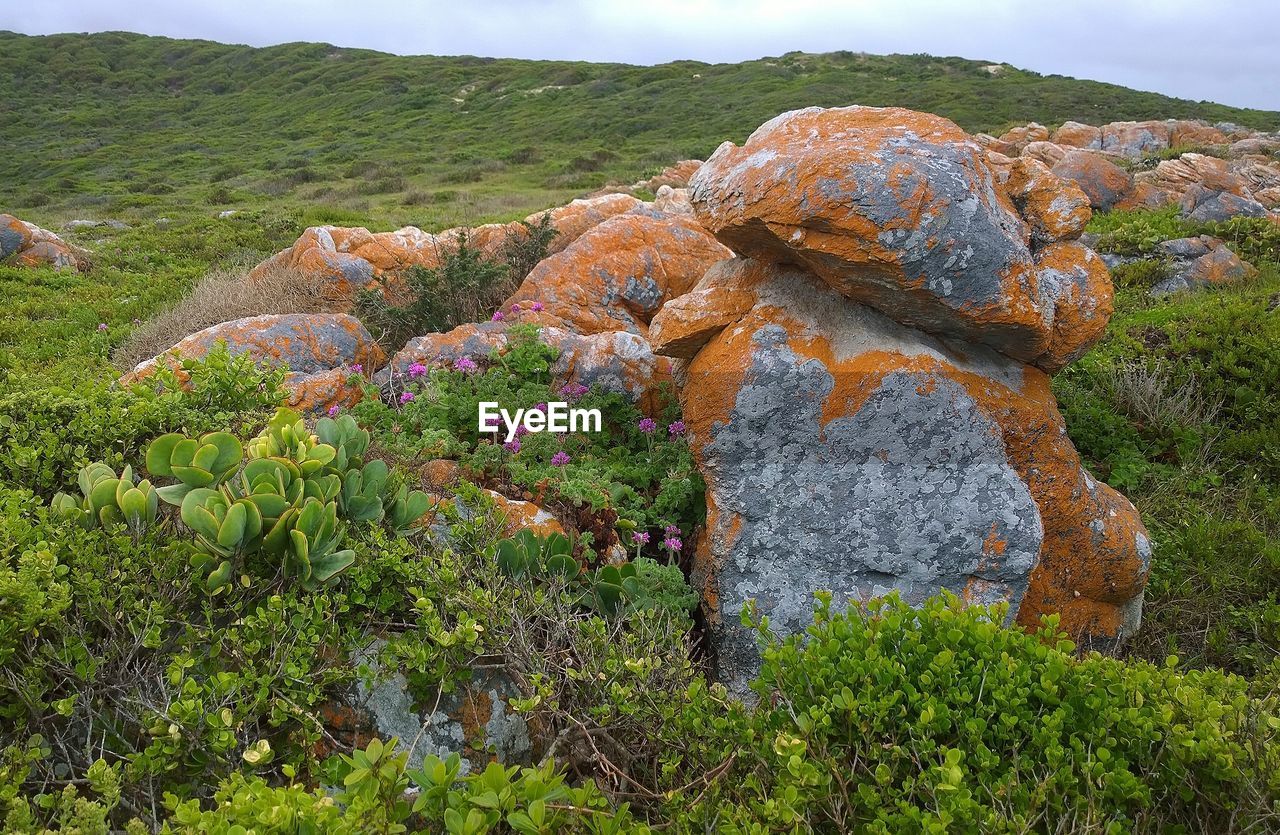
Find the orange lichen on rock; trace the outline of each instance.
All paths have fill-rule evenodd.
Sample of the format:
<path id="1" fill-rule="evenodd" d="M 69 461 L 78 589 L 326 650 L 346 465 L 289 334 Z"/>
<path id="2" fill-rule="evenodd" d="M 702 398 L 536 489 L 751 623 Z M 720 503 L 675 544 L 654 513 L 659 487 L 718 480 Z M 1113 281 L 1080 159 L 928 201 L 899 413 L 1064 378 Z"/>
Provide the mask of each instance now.
<path id="1" fill-rule="evenodd" d="M 68 243 L 54 233 L 10 215 L 0 213 L 0 261 L 23 267 L 52 267 L 56 269 L 73 269 L 83 272 L 90 268 L 89 254 L 86 250 Z"/>

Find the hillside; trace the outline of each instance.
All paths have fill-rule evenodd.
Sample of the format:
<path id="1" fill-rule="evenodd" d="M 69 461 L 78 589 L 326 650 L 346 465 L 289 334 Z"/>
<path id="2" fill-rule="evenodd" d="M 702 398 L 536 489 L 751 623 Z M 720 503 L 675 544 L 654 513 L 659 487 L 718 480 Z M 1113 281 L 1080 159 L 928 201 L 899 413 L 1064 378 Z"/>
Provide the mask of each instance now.
<path id="1" fill-rule="evenodd" d="M 1263 128 L 1280 128 L 1280 114 L 1186 101 L 1107 84 L 1039 74 L 989 62 L 921 55 L 799 54 L 719 66 L 686 60 L 652 67 L 576 62 L 392 55 L 320 44 L 290 44 L 262 49 L 119 33 L 34 37 L 0 31 L 0 85 L 7 111 L 0 137 L 0 206 L 41 220 L 84 215 L 172 214 L 183 209 L 271 208 L 302 203 L 330 208 L 335 220 L 430 226 L 517 216 L 617 180 L 629 182 L 676 159 L 707 156 L 723 139 L 740 141 L 757 125 L 780 112 L 804 105 L 895 105 L 944 115 L 970 131 L 996 131 L 1031 120 L 1053 125 L 1070 119 L 1096 124 L 1122 119 L 1201 118 Z"/>

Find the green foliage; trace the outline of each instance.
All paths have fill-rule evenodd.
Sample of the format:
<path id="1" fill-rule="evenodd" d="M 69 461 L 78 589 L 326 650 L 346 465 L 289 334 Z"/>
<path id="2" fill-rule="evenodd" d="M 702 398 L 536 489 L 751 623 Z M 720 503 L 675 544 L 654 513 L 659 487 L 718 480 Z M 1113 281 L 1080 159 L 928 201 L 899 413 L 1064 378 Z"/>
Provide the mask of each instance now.
<path id="1" fill-rule="evenodd" d="M 1217 672 L 1178 673 L 1170 666 L 1124 663 L 1093 654 L 1078 659 L 1051 617 L 1037 635 L 1000 626 L 1007 610 L 965 607 L 953 596 L 932 599 L 917 611 L 895 598 L 873 601 L 866 613 L 833 614 L 826 595 L 807 633 L 768 645 L 756 689 L 762 698 L 754 712 L 726 700 L 722 691 L 695 686 L 671 732 L 683 749 L 665 758 L 677 781 L 706 769 L 718 779 L 675 793 L 666 809 L 690 828 L 881 832 L 1170 831 L 1172 827 L 1219 832 L 1270 829 L 1280 813 L 1274 804 L 1280 785 L 1280 720 L 1275 699 L 1251 700 L 1246 681 Z"/>
<path id="2" fill-rule="evenodd" d="M 127 464 L 119 476 L 105 464 L 95 463 L 81 469 L 78 480 L 82 495 L 81 500 L 64 493 L 57 493 L 51 503 L 53 510 L 64 519 L 74 524 L 89 528 L 123 523 L 136 534 L 155 523 L 158 511 L 159 495 L 147 479 L 134 483 L 132 468 Z"/>
<path id="3" fill-rule="evenodd" d="M 550 214 L 545 212 L 537 223 L 523 222 L 523 235 L 509 235 L 496 259 L 471 245 L 466 233 L 459 230 L 453 243 L 444 245 L 439 252 L 439 266 L 430 268 L 414 265 L 393 280 L 406 286 L 404 292 L 384 281 L 380 287 L 362 289 L 357 296 L 352 310 L 385 347 L 395 351 L 414 335 L 447 331 L 466 322 L 486 319 L 546 255 L 548 245 L 557 233 L 550 223 Z M 394 304 L 388 299 L 408 296 L 405 304 Z"/>
<path id="4" fill-rule="evenodd" d="M 177 428 L 198 432 L 232 426 L 282 402 L 282 373 L 259 367 L 247 356 L 230 357 L 224 349 L 215 349 L 203 360 L 184 363 L 188 387 L 164 382 L 164 375 L 133 387 L 120 387 L 103 382 L 83 384 L 75 388 L 13 386 L 0 393 L 0 480 L 46 495 L 75 486 L 76 472 L 97 460 L 116 470 L 127 464 L 141 465 L 141 446 L 152 438 Z"/>
<path id="5" fill-rule="evenodd" d="M 181 206 L 231 205 L 240 210 L 310 202 L 317 205 L 303 222 L 396 228 L 409 222 L 431 228 L 520 217 L 612 182 L 631 182 L 681 158 L 705 158 L 725 139 L 741 142 L 756 126 L 784 111 L 806 106 L 901 106 L 947 116 L 969 131 L 996 132 L 1032 119 L 1051 126 L 1070 119 L 1096 124 L 1123 119 L 1203 118 L 1269 129 L 1280 127 L 1277 114 L 1190 101 L 1002 65 L 992 73 L 987 62 L 922 55 L 815 54 L 795 52 L 731 65 L 678 61 L 651 67 L 559 61 L 481 60 L 466 57 L 396 56 L 319 44 L 288 44 L 262 49 L 116 33 L 35 37 L 0 34 L 0 79 L 11 93 L 6 136 L 13 151 L 0 160 L 0 204 L 22 212 L 64 216 L 78 210 L 174 215 Z M 142 137 L 132 127 L 152 126 Z"/>
<path id="6" fill-rule="evenodd" d="M 672 522 L 688 532 L 700 518 L 703 486 L 685 440 L 667 433 L 666 426 L 679 417 L 678 406 L 669 400 L 655 433 L 647 434 L 638 427 L 644 414 L 623 396 L 592 389 L 578 399 L 574 406 L 600 409 L 604 424 L 600 433 L 534 433 L 521 436 L 519 451 L 504 450 L 500 438 L 477 431 L 478 404 L 483 401 L 499 402 L 507 409 L 529 408 L 568 396 L 552 389 L 547 380 L 557 352 L 537 340 L 537 328 L 518 326 L 509 329 L 507 351 L 477 360 L 486 366 L 476 374 L 437 368 L 421 379 L 406 382 L 415 399 L 401 404 L 395 390 L 391 404 L 370 396 L 353 408 L 352 414 L 374 433 L 376 444 L 390 453 L 410 460 L 454 455 L 479 480 L 541 493 L 544 504 L 597 518 L 602 534 L 623 523 L 632 528 L 660 528 Z M 570 456 L 568 463 L 558 467 L 551 462 L 558 451 Z M 598 551 L 609 543 L 598 540 L 587 545 Z"/>
<path id="7" fill-rule="evenodd" d="M 1265 261 L 1280 262 L 1280 228 L 1268 218 L 1235 217 L 1225 221 L 1207 222 L 1192 221 L 1181 217 L 1177 204 L 1157 209 L 1140 209 L 1094 214 L 1088 229 L 1100 235 L 1098 249 L 1123 255 L 1146 256 L 1154 254 L 1162 241 L 1205 234 L 1222 239 L 1239 257 L 1254 263 Z"/>

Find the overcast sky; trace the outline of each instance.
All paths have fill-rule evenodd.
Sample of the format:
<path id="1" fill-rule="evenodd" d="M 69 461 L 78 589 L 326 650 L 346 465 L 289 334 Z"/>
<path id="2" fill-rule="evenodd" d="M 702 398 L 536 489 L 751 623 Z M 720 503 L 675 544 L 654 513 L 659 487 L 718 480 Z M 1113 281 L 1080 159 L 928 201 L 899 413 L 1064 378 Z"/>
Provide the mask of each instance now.
<path id="1" fill-rule="evenodd" d="M 0 28 L 33 34 L 116 30 L 262 46 L 293 41 L 318 41 L 397 53 L 591 60 L 651 64 L 682 58 L 724 63 L 781 54 L 790 50 L 926 53 L 992 60 L 1038 71 L 1106 81 L 1185 98 L 1280 110 L 1280 0 L 1103 0 L 966 2 L 959 0 L 540 0 L 215 0 L 206 3 L 165 0 L 0 0 Z"/>

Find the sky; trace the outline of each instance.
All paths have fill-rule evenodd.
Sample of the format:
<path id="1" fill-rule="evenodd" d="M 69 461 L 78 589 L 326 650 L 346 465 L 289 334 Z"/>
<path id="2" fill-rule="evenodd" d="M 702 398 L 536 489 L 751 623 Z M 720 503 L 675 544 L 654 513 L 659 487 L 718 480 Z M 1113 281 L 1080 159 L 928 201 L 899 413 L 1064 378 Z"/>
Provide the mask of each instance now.
<path id="1" fill-rule="evenodd" d="M 932 0 L 448 0 L 215 0 L 211 2 L 174 2 L 170 0 L 0 0 L 0 28 L 31 34 L 116 30 L 262 46 L 293 41 L 317 41 L 396 53 L 583 60 L 651 64 L 680 59 L 733 62 L 797 51 L 847 50 L 874 53 L 924 53 L 990 60 L 1036 71 L 1100 80 L 1189 99 L 1280 110 L 1280 0 L 1073 0 L 1069 2 Z"/>

